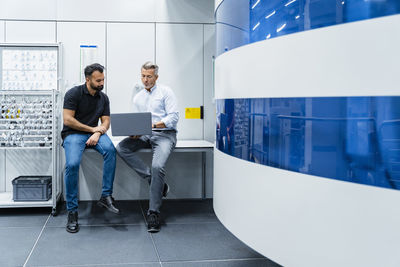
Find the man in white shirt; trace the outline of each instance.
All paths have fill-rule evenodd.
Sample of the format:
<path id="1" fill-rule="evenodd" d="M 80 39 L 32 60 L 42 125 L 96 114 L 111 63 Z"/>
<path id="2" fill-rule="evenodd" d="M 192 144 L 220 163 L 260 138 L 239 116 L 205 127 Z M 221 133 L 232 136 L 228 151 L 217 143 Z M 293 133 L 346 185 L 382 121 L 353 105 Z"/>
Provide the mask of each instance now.
<path id="1" fill-rule="evenodd" d="M 159 215 L 162 202 L 162 197 L 166 197 L 170 187 L 165 182 L 165 165 L 169 156 L 176 144 L 177 123 L 179 119 L 179 115 L 176 97 L 173 92 L 169 87 L 156 83 L 158 76 L 158 66 L 150 62 L 146 62 L 141 69 L 141 78 L 144 88 L 135 95 L 132 102 L 134 112 L 152 112 L 152 126 L 153 130 L 151 135 L 133 136 L 126 138 L 120 142 L 116 149 L 121 158 L 143 178 L 148 180 L 150 187 L 148 216 L 147 220 L 149 232 L 158 232 L 160 229 L 160 220 Z M 153 154 L 152 164 L 151 168 L 144 163 L 134 152 L 142 148 L 152 148 Z"/>

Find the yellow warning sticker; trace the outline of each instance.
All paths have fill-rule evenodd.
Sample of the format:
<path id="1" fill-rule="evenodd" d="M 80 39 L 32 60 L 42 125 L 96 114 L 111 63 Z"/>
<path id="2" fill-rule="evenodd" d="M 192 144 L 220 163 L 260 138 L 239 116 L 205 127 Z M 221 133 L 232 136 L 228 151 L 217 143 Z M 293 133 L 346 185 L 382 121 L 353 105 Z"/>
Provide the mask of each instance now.
<path id="1" fill-rule="evenodd" d="M 188 119 L 201 119 L 201 108 L 199 107 L 197 108 L 185 108 L 185 118 Z"/>

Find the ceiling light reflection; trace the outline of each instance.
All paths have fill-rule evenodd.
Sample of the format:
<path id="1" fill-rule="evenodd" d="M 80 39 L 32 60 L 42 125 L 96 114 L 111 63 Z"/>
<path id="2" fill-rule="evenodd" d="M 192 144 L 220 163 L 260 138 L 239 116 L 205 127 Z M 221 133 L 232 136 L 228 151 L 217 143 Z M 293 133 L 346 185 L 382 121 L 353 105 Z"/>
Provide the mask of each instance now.
<path id="1" fill-rule="evenodd" d="M 265 17 L 267 19 L 272 16 L 276 13 L 275 9 L 274 11 L 270 13 L 270 14 Z"/>
<path id="2" fill-rule="evenodd" d="M 275 31 L 277 32 L 277 33 L 281 31 L 283 29 L 284 29 L 287 24 L 285 23 Z"/>
<path id="3" fill-rule="evenodd" d="M 251 8 L 252 9 L 253 9 L 259 4 L 260 0 L 257 0 L 256 3 L 255 2 Z"/>
<path id="4" fill-rule="evenodd" d="M 285 4 L 285 7 L 289 6 L 291 4 L 296 1 L 298 0 L 293 0 L 289 1 L 289 2 Z"/>
<path id="5" fill-rule="evenodd" d="M 260 24 L 260 22 L 258 22 L 253 28 L 252 30 L 254 31 Z"/>

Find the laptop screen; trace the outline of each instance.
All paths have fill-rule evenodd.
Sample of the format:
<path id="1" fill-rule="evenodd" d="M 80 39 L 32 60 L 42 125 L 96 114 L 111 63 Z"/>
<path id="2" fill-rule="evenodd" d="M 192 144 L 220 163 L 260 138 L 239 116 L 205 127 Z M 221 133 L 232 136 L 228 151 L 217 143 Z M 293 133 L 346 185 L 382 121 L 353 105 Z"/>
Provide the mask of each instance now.
<path id="1" fill-rule="evenodd" d="M 152 119 L 150 112 L 140 112 L 138 113 L 125 113 L 111 114 L 111 131 L 113 136 L 123 136 L 144 135 L 150 135 L 152 132 Z"/>

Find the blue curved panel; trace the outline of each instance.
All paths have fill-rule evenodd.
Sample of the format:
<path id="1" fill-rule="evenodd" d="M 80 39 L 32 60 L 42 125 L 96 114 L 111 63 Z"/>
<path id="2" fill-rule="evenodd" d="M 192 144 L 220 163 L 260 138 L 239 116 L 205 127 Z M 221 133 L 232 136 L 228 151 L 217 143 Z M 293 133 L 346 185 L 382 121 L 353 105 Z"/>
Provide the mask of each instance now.
<path id="1" fill-rule="evenodd" d="M 285 98 L 231 99 L 217 100 L 217 122 L 216 145 L 218 149 L 228 154 L 241 159 L 265 165 L 302 173 L 351 182 L 395 189 L 400 189 L 400 97 L 332 97 L 326 98 L 316 97 L 314 98 Z"/>
<path id="2" fill-rule="evenodd" d="M 246 44 L 293 33 L 339 24 L 384 16 L 396 14 L 400 13 L 400 0 L 381 0 L 377 1 L 353 0 L 244 0 L 224 0 L 220 5 L 216 11 L 217 37 L 217 53 L 218 55 L 232 49 Z"/>
<path id="3" fill-rule="evenodd" d="M 400 96 L 392 97 L 335 97 L 228 99 L 217 100 L 217 148 L 232 156 L 256 163 L 302 173 L 351 182 L 389 188 L 400 189 Z M 288 34 L 334 25 L 400 13 L 400 0 L 383 0 L 375 1 L 351 0 L 224 0 L 216 11 L 217 33 L 217 54 L 221 54 L 234 48 L 247 44 Z"/>

